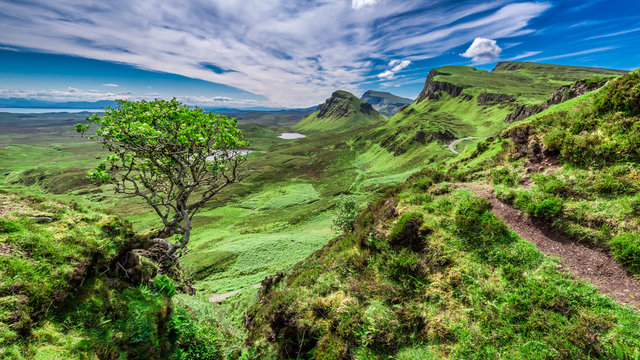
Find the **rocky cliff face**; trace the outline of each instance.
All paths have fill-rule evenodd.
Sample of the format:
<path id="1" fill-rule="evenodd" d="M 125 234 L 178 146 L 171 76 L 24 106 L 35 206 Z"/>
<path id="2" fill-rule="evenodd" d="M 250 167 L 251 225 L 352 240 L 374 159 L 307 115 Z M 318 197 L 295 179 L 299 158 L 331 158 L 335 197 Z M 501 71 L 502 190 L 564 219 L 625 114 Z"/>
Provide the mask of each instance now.
<path id="1" fill-rule="evenodd" d="M 319 106 L 317 112 L 318 110 L 317 118 L 321 118 L 334 117 L 340 118 L 348 116 L 350 112 L 354 110 L 351 106 L 347 94 L 341 91 L 335 91 L 331 96 L 326 102 Z"/>
<path id="2" fill-rule="evenodd" d="M 463 88 L 448 82 L 436 81 L 433 80 L 436 76 L 441 75 L 449 75 L 449 74 L 440 72 L 436 70 L 431 70 L 427 77 L 424 88 L 420 94 L 416 101 L 417 103 L 421 102 L 426 99 L 439 99 L 443 92 L 448 94 L 454 98 L 459 96 L 462 92 Z"/>
<path id="3" fill-rule="evenodd" d="M 536 114 L 545 110 L 551 106 L 557 104 L 559 104 L 597 89 L 605 85 L 609 81 L 606 79 L 602 79 L 597 81 L 582 80 L 570 85 L 564 86 L 555 91 L 552 95 L 546 102 L 542 104 L 525 106 L 526 105 L 517 106 L 514 112 L 506 116 L 505 122 L 515 122 Z"/>
<path id="4" fill-rule="evenodd" d="M 498 94 L 488 93 L 482 92 L 477 98 L 478 103 L 482 105 L 487 104 L 505 104 L 512 103 L 516 101 L 516 99 L 508 95 L 502 94 Z"/>

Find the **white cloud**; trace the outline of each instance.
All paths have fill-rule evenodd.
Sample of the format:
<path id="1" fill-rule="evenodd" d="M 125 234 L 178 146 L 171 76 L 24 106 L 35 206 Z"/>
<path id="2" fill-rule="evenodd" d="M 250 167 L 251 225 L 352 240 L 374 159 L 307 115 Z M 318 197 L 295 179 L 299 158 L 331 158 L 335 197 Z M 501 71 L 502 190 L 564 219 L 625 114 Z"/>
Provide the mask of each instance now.
<path id="1" fill-rule="evenodd" d="M 120 86 L 118 84 L 106 83 L 104 84 L 102 84 L 102 86 L 107 87 L 116 87 Z"/>
<path id="2" fill-rule="evenodd" d="M 352 0 L 352 8 L 355 9 L 359 9 L 363 7 L 371 5 L 375 5 L 377 3 L 381 1 L 379 0 Z"/>
<path id="3" fill-rule="evenodd" d="M 399 72 L 407 67 L 411 64 L 411 60 L 406 59 L 404 60 L 395 59 L 391 61 L 388 64 L 391 68 L 377 75 L 379 79 L 384 79 L 389 80 L 393 79 L 396 73 Z"/>
<path id="4" fill-rule="evenodd" d="M 396 73 L 402 70 L 411 64 L 411 61 L 409 60 L 403 60 L 392 68 L 392 70 L 395 74 Z"/>
<path id="5" fill-rule="evenodd" d="M 382 79 L 386 79 L 389 80 L 393 78 L 395 74 L 394 72 L 390 70 L 387 70 L 382 73 L 378 74 L 377 76 Z"/>
<path id="6" fill-rule="evenodd" d="M 459 55 L 467 58 L 471 58 L 474 64 L 483 64 L 492 62 L 497 61 L 502 50 L 497 44 L 495 40 L 477 37 L 470 46 L 465 53 Z"/>
<path id="7" fill-rule="evenodd" d="M 415 61 L 435 57 L 471 41 L 478 36 L 494 39 L 514 37 L 531 32 L 529 22 L 551 7 L 550 3 L 535 1 L 508 4 L 508 0 L 483 1 L 461 0 L 452 5 L 445 0 L 357 1 L 335 0 L 304 2 L 277 0 L 248 0 L 240 1 L 218 0 L 173 2 L 158 0 L 135 1 L 121 0 L 86 0 L 81 3 L 73 0 L 34 0 L 27 2 L 0 0 L 3 18 L 0 22 L 0 45 L 63 54 L 126 64 L 149 70 L 170 73 L 236 87 L 264 97 L 271 106 L 307 107 L 320 103 L 336 89 L 359 92 L 359 85 L 368 79 L 374 60 L 388 61 L 397 58 Z M 403 63 L 395 61 L 390 70 Z"/>

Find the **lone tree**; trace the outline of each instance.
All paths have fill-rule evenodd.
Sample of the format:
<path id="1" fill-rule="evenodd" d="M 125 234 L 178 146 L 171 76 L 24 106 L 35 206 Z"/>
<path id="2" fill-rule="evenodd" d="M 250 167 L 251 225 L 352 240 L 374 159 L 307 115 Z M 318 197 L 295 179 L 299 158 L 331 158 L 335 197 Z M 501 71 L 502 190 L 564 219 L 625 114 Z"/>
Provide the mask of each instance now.
<path id="1" fill-rule="evenodd" d="M 87 118 L 87 122 L 100 126 L 96 131 L 97 139 L 109 153 L 105 161 L 88 174 L 90 179 L 114 185 L 116 193 L 140 196 L 162 220 L 163 228 L 145 242 L 144 246 L 159 245 L 166 247 L 168 256 L 185 252 L 191 234 L 193 217 L 203 205 L 220 193 L 223 188 L 244 178 L 245 174 L 239 167 L 247 158 L 239 148 L 249 143 L 243 141 L 235 119 L 205 111 L 199 108 L 191 108 L 174 99 L 169 101 L 161 100 L 135 102 L 118 99 L 116 108 L 107 107 L 103 116 L 95 114 Z M 91 126 L 86 124 L 77 124 L 74 129 L 83 135 Z M 166 239 L 173 235 L 178 235 L 173 243 Z"/>

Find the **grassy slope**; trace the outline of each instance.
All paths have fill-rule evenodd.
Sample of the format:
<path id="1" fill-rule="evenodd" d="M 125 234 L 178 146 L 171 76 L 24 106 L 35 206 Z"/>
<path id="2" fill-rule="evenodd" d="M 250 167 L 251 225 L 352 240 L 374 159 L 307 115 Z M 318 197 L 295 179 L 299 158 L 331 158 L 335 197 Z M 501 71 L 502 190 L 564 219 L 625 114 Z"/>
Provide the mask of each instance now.
<path id="1" fill-rule="evenodd" d="M 107 357 L 117 354 L 155 358 L 172 347 L 166 327 L 169 320 L 170 300 L 162 294 L 146 288 L 138 288 L 114 278 L 109 278 L 106 269 L 131 235 L 131 229 L 117 218 L 81 209 L 75 204 L 66 204 L 41 197 L 15 195 L 1 192 L 0 200 L 0 357 L 20 359 L 25 357 L 38 359 Z M 49 217 L 53 221 L 37 222 L 34 217 Z"/>
<path id="2" fill-rule="evenodd" d="M 388 150 L 397 154 L 412 151 L 420 151 L 421 145 L 433 140 L 445 142 L 458 138 L 474 136 L 481 137 L 491 136 L 509 125 L 502 120 L 514 110 L 516 104 L 537 104 L 545 102 L 556 89 L 576 81 L 588 78 L 621 75 L 623 71 L 544 64 L 510 62 L 501 64 L 491 72 L 464 66 L 447 66 L 432 70 L 441 74 L 432 78 L 432 81 L 448 83 L 463 88 L 461 95 L 454 98 L 443 92 L 439 94 L 439 99 L 418 99 L 390 119 L 388 123 L 372 136 Z M 480 103 L 477 96 L 483 93 L 507 95 L 515 99 L 514 103 Z M 416 141 L 415 137 L 418 131 L 425 133 L 426 140 Z"/>
<path id="3" fill-rule="evenodd" d="M 455 190 L 448 181 L 493 181 L 502 197 L 538 220 L 554 225 L 572 236 L 597 242 L 610 250 L 631 271 L 636 272 L 640 256 L 638 235 L 637 184 L 640 155 L 637 151 L 640 87 L 640 73 L 636 71 L 615 81 L 602 90 L 551 108 L 483 143 L 477 151 L 442 168 L 423 170 L 361 214 L 355 230 L 337 239 L 289 271 L 285 279 L 261 295 L 260 303 L 249 311 L 250 340 L 257 357 L 332 359 L 340 357 L 418 359 L 441 358 L 634 358 L 640 355 L 639 311 L 621 306 L 597 292 L 595 288 L 557 270 L 558 262 L 539 253 L 534 246 L 510 232 L 489 210 L 491 204 L 464 190 Z M 557 157 L 562 167 L 553 174 L 535 172 L 536 142 L 543 146 L 542 171 Z M 530 172 L 531 188 L 522 187 L 521 180 L 527 185 Z"/>
<path id="4" fill-rule="evenodd" d="M 341 90 L 334 92 L 330 98 L 313 113 L 305 117 L 297 124 L 293 128 L 300 131 L 341 131 L 360 126 L 366 126 L 378 124 L 384 121 L 385 117 L 381 115 L 371 108 L 371 112 L 363 113 L 362 106 L 370 105 L 350 93 Z M 323 112 L 323 107 L 326 107 L 324 115 Z"/>
<path id="5" fill-rule="evenodd" d="M 640 171 L 640 154 L 637 149 L 639 129 L 638 117 L 640 113 L 636 104 L 639 92 L 640 74 L 636 71 L 609 84 L 603 89 L 554 107 L 515 125 L 485 143 L 467 159 L 457 165 L 460 176 L 487 180 L 495 185 L 496 191 L 501 198 L 533 216 L 544 217 L 555 227 L 569 236 L 610 250 L 628 270 L 640 275 L 640 238 L 637 234 L 640 227 L 640 200 L 638 182 Z M 541 164 L 554 163 L 554 167 L 543 172 L 526 170 L 537 167 Z M 545 207 L 553 212 L 538 212 Z"/>

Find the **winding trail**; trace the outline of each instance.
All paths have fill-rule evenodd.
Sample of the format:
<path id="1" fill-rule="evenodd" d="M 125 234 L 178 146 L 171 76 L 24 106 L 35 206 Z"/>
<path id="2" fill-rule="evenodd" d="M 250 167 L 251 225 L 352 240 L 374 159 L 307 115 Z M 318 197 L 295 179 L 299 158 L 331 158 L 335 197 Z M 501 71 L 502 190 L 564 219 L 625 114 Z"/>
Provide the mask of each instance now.
<path id="1" fill-rule="evenodd" d="M 259 284 L 254 284 L 248 287 L 243 288 L 229 292 L 222 294 L 214 294 L 209 298 L 209 302 L 214 303 L 220 302 L 231 296 L 236 294 L 246 289 L 253 288 L 257 288 L 261 286 L 261 283 L 257 283 Z"/>
<path id="2" fill-rule="evenodd" d="M 459 154 L 459 152 L 455 150 L 455 145 L 460 142 L 466 140 L 476 139 L 480 139 L 482 137 L 467 137 L 465 138 L 457 139 L 449 144 L 448 149 L 452 152 L 456 154 Z"/>
<path id="3" fill-rule="evenodd" d="M 511 230 L 517 233 L 524 239 L 532 243 L 544 254 L 562 259 L 559 270 L 590 282 L 602 293 L 608 295 L 621 304 L 634 306 L 640 309 L 640 280 L 636 279 L 625 270 L 607 253 L 600 249 L 577 242 L 556 231 L 548 229 L 536 223 L 512 207 L 500 201 L 488 186 L 473 184 L 461 184 L 456 187 L 470 189 L 493 204 L 492 212 L 498 217 L 502 219 Z"/>

